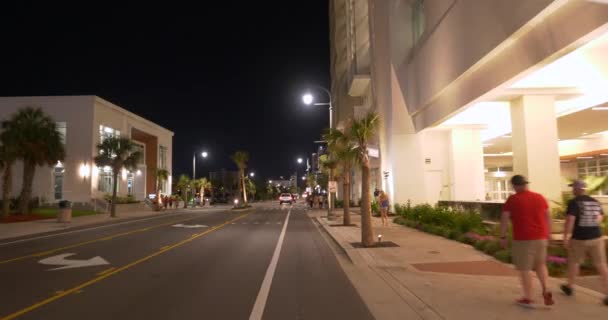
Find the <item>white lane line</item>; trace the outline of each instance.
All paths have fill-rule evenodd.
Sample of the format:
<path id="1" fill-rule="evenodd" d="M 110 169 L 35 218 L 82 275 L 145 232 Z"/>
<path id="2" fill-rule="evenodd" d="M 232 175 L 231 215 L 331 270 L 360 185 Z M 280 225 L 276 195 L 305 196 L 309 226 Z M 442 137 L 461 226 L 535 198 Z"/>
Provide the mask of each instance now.
<path id="1" fill-rule="evenodd" d="M 259 292 L 256 299 L 254 306 L 250 315 L 249 320 L 261 320 L 265 307 L 274 275 L 276 268 L 283 243 L 290 214 L 291 210 L 289 210 L 287 215 L 273 255 L 271 261 L 267 270 Z"/>

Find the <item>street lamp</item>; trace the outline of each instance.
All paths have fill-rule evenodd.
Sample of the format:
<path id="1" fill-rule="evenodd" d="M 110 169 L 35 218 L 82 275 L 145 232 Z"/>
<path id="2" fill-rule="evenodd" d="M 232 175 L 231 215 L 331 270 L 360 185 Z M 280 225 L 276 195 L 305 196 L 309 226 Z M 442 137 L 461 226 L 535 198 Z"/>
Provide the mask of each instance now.
<path id="1" fill-rule="evenodd" d="M 317 106 L 322 105 L 327 105 L 329 108 L 329 128 L 332 129 L 333 127 L 333 114 L 332 97 L 330 91 L 325 88 L 320 86 L 315 86 L 325 92 L 328 96 L 329 101 L 327 102 L 318 102 L 314 103 L 314 97 L 311 93 L 307 93 L 302 96 L 302 100 L 304 104 L 309 105 L 313 105 Z"/>
<path id="2" fill-rule="evenodd" d="M 302 158 L 298 158 L 297 160 L 298 164 L 302 164 L 303 160 Z"/>
<path id="3" fill-rule="evenodd" d="M 269 180 L 268 183 L 271 184 L 272 184 L 272 180 Z"/>
<path id="4" fill-rule="evenodd" d="M 197 179 L 196 178 L 195 171 L 196 173 L 196 153 L 197 152 L 193 153 L 193 180 Z M 208 157 L 208 153 L 207 151 L 203 151 L 201 154 L 202 158 L 204 158 L 204 159 Z"/>
<path id="5" fill-rule="evenodd" d="M 256 173 L 252 172 L 248 175 L 253 178 L 255 175 L 255 174 Z"/>

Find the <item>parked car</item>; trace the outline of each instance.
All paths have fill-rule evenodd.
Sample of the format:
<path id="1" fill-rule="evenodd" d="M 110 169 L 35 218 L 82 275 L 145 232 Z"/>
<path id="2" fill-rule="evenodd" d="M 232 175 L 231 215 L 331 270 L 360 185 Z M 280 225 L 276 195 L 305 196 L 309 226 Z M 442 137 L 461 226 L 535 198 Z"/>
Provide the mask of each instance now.
<path id="1" fill-rule="evenodd" d="M 287 203 L 288 203 L 291 205 L 294 201 L 293 197 L 291 194 L 287 193 L 283 193 L 279 196 L 279 200 L 280 204 Z"/>

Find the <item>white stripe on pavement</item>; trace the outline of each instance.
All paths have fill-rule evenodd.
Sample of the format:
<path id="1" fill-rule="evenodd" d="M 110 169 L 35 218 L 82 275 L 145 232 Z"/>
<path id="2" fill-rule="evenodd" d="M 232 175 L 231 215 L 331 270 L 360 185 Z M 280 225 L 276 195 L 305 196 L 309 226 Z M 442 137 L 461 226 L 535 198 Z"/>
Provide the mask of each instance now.
<path id="1" fill-rule="evenodd" d="M 276 268 L 284 239 L 288 222 L 290 216 L 291 208 L 287 215 L 273 255 L 270 263 L 263 280 L 262 285 L 256 299 L 253 309 L 249 318 L 249 320 L 261 320 L 265 307 Z"/>

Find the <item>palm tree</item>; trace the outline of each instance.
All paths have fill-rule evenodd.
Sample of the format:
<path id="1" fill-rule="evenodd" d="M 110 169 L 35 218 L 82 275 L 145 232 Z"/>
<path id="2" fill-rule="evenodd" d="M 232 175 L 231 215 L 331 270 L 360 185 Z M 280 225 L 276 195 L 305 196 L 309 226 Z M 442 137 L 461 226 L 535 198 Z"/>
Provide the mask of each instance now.
<path id="1" fill-rule="evenodd" d="M 204 202 L 205 190 L 207 189 L 211 189 L 212 187 L 212 183 L 207 178 L 203 177 L 203 178 L 198 179 L 200 187 L 200 191 L 201 201 L 204 207 Z"/>
<path id="2" fill-rule="evenodd" d="M 122 169 L 134 170 L 142 155 L 139 151 L 135 151 L 135 145 L 130 139 L 118 137 L 110 137 L 104 139 L 97 147 L 99 154 L 94 159 L 96 166 L 101 167 L 110 167 L 112 171 L 112 192 L 111 217 L 116 217 L 116 203 L 118 179 L 118 176 Z"/>
<path id="3" fill-rule="evenodd" d="M 2 171 L 2 215 L 5 217 L 10 214 L 10 194 L 12 187 L 12 166 L 16 158 L 16 157 L 13 151 L 11 151 L 11 144 L 3 140 L 3 144 L 0 148 L 0 168 Z"/>
<path id="4" fill-rule="evenodd" d="M 328 219 L 330 220 L 334 219 L 333 208 L 332 194 L 329 189 L 329 184 L 331 181 L 335 181 L 335 170 L 338 166 L 338 162 L 335 158 L 333 150 L 327 150 L 330 152 L 326 155 L 322 155 L 322 165 L 324 169 L 328 171 L 328 175 L 327 186 L 328 195 L 330 198 L 328 204 Z"/>
<path id="5" fill-rule="evenodd" d="M 254 183 L 252 179 L 247 179 L 246 185 L 247 193 L 251 195 L 252 202 L 253 201 L 255 201 L 256 189 L 255 183 Z"/>
<path id="6" fill-rule="evenodd" d="M 360 165 L 362 173 L 362 183 L 361 220 L 362 244 L 365 246 L 371 246 L 374 241 L 374 237 L 371 222 L 371 205 L 370 201 L 371 197 L 370 186 L 371 182 L 370 175 L 370 162 L 368 152 L 368 142 L 376 135 L 380 125 L 380 119 L 378 114 L 374 111 L 370 111 L 366 116 L 361 119 L 353 121 L 349 131 L 349 135 L 356 146 L 354 149 L 357 153 L 357 160 Z"/>
<path id="7" fill-rule="evenodd" d="M 180 192 L 182 199 L 184 202 L 184 208 L 187 208 L 188 198 L 188 189 L 191 185 L 191 181 L 189 177 L 189 176 L 183 174 L 181 175 L 180 175 L 179 179 L 176 185 Z"/>
<path id="8" fill-rule="evenodd" d="M 160 205 L 161 201 L 162 203 L 161 197 L 161 193 L 163 184 L 168 180 L 169 173 L 168 170 L 164 169 L 158 169 L 157 167 L 156 171 L 157 185 L 157 194 L 158 204 Z"/>
<path id="9" fill-rule="evenodd" d="M 350 176 L 351 168 L 357 157 L 357 151 L 350 137 L 342 131 L 337 129 L 330 129 L 322 138 L 328 143 L 328 147 L 334 155 L 341 169 L 342 174 L 343 192 L 343 224 L 347 226 L 351 224 L 350 213 L 350 202 L 351 198 L 350 181 Z"/>
<path id="10" fill-rule="evenodd" d="M 246 187 L 245 182 L 245 170 L 247 166 L 247 163 L 249 159 L 249 154 L 245 151 L 236 151 L 231 157 L 239 169 L 239 194 L 242 194 L 244 203 L 247 203 Z"/>
<path id="11" fill-rule="evenodd" d="M 314 190 L 317 184 L 316 177 L 317 176 L 313 173 L 308 173 L 306 177 L 306 181 L 308 186 L 310 189 L 310 190 Z"/>
<path id="12" fill-rule="evenodd" d="M 59 161 L 63 161 L 65 157 L 65 150 L 60 133 L 57 131 L 56 122 L 39 108 L 26 107 L 20 110 L 9 119 L 2 122 L 2 127 L 4 131 L 2 135 L 7 147 L 13 148 L 16 159 L 23 160 L 23 183 L 20 197 L 19 208 L 19 212 L 23 214 L 29 214 L 31 209 L 29 205 L 32 192 L 32 188 L 36 167 L 46 165 L 51 166 L 56 165 Z"/>

